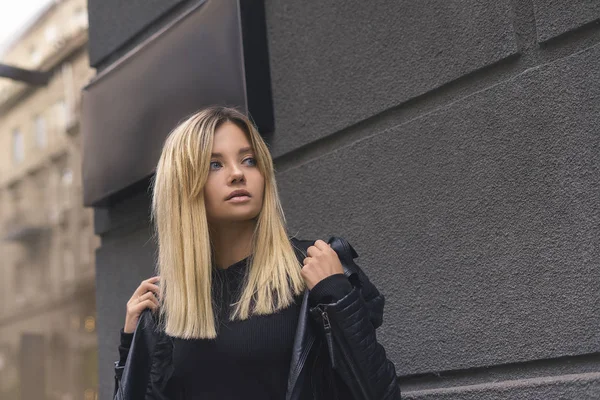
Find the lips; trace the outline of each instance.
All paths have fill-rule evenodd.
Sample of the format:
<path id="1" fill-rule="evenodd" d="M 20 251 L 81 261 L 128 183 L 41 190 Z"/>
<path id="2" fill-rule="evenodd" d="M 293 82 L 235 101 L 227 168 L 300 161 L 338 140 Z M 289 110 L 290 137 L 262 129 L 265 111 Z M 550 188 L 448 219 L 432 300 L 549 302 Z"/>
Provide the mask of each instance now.
<path id="1" fill-rule="evenodd" d="M 237 190 L 230 193 L 225 200 L 229 200 L 235 197 L 245 196 L 250 197 L 251 197 L 249 192 L 245 190 Z"/>

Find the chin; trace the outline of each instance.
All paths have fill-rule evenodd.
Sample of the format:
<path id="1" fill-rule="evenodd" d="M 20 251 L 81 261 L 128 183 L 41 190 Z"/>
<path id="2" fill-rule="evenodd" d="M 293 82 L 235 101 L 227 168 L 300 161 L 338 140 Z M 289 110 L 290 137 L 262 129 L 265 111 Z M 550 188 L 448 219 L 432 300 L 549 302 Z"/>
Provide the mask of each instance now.
<path id="1" fill-rule="evenodd" d="M 224 215 L 219 219 L 230 222 L 241 222 L 253 220 L 257 219 L 260 212 L 254 210 L 250 211 L 242 210 L 235 210 L 238 212 L 231 212 Z"/>

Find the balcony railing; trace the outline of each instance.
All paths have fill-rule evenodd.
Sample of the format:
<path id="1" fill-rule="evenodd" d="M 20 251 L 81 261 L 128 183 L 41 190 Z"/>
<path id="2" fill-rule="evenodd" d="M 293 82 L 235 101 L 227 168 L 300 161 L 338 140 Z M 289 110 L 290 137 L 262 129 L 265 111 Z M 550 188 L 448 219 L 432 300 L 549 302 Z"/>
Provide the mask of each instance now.
<path id="1" fill-rule="evenodd" d="M 19 212 L 8 218 L 3 225 L 2 239 L 9 241 L 30 241 L 40 237 L 49 227 L 47 222 L 47 218 L 38 212 L 32 212 L 28 213 L 24 212 Z"/>

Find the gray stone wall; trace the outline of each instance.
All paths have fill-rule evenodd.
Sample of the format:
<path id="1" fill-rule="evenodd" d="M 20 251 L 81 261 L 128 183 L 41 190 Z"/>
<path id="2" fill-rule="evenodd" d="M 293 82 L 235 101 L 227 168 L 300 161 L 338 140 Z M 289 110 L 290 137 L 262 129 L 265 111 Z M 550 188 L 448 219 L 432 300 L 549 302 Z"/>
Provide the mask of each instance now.
<path id="1" fill-rule="evenodd" d="M 278 171 L 278 181 L 291 232 L 301 238 L 326 238 L 333 234 L 347 237 L 361 256 L 358 261 L 387 298 L 383 327 L 378 335 L 396 366 L 405 399 L 600 399 L 600 33 L 600 2 L 589 0 L 344 1 L 310 2 L 266 0 L 275 125 L 271 146 Z M 102 398 L 109 398 L 112 388 L 111 360 L 115 359 L 119 328 L 123 323 L 125 302 L 139 281 L 152 273 L 154 250 L 147 222 L 149 198 L 143 189 L 108 208 L 97 210 L 96 225 L 104 240 L 98 255 L 98 312 Z M 90 6 L 91 27 L 94 7 Z"/>

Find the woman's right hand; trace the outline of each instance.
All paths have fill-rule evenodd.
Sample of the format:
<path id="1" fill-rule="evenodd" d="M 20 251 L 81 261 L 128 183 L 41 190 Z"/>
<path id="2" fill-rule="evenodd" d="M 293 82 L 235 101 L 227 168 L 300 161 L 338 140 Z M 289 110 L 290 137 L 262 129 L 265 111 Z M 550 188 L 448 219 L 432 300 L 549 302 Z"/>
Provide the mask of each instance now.
<path id="1" fill-rule="evenodd" d="M 134 332 L 141 314 L 146 308 L 150 308 L 155 312 L 158 308 L 159 303 L 158 298 L 159 288 L 156 284 L 160 278 L 159 276 L 155 276 L 143 281 L 134 292 L 127 304 L 127 308 L 124 329 L 124 333 L 132 333 Z"/>

